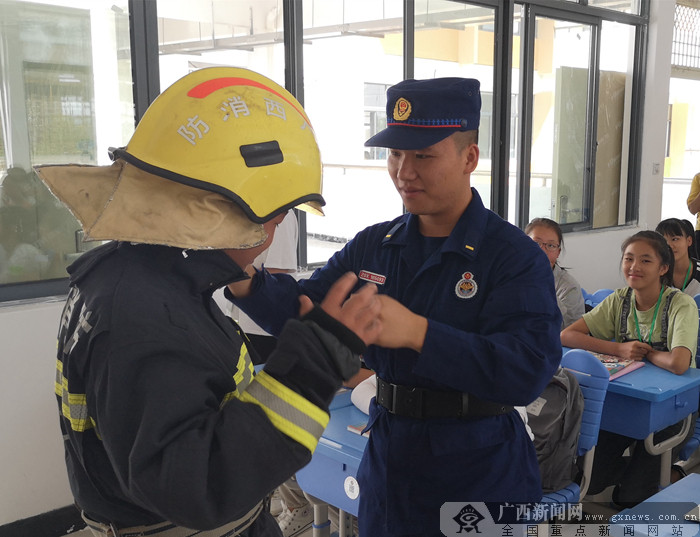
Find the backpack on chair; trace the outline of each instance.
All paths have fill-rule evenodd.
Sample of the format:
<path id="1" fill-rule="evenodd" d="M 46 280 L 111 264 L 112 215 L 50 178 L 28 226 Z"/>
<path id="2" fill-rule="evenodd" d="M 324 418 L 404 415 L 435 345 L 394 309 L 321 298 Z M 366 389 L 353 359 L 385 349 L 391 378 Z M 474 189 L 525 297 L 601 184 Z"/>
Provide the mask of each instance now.
<path id="1" fill-rule="evenodd" d="M 547 493 L 561 489 L 575 480 L 578 472 L 576 464 L 578 441 L 584 404 L 583 396 L 577 380 L 573 374 L 560 367 L 537 399 L 527 406 L 528 423 L 534 435 L 534 443 L 539 463 L 543 492 Z"/>

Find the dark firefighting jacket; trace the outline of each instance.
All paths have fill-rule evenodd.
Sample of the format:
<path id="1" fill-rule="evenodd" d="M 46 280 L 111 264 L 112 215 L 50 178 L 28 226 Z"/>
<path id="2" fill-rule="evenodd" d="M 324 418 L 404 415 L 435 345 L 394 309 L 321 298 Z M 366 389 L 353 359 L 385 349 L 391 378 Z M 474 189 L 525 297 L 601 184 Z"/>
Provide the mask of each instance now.
<path id="1" fill-rule="evenodd" d="M 186 251 L 171 247 L 112 242 L 86 253 L 69 268 L 71 288 L 61 320 L 58 339 L 56 386 L 70 484 L 77 504 L 93 519 L 123 527 L 169 521 L 182 526 L 199 529 L 215 528 L 243 514 L 308 462 L 328 419 L 328 405 L 342 379 L 334 360 L 340 356 L 359 368 L 359 361 L 344 343 L 357 337 L 317 315 L 313 320 L 291 320 L 280 337 L 279 344 L 263 371 L 255 375 L 246 345 L 233 322 L 222 313 L 210 296 L 215 289 L 248 276 L 222 251 Z"/>

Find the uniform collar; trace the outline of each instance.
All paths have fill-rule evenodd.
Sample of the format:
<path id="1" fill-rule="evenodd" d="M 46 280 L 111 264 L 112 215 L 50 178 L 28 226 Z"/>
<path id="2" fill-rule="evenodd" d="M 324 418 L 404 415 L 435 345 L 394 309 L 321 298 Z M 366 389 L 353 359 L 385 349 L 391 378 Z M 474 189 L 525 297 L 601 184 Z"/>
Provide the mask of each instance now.
<path id="1" fill-rule="evenodd" d="M 175 277 L 185 279 L 194 293 L 200 294 L 220 288 L 229 283 L 247 278 L 247 274 L 222 250 L 184 250 L 180 248 L 157 245 L 138 244 L 125 242 L 112 241 L 84 254 L 68 268 L 71 283 L 77 283 L 95 266 L 112 255 L 117 254 L 130 261 L 138 262 L 151 269 L 162 273 L 164 280 Z"/>
<path id="2" fill-rule="evenodd" d="M 472 199 L 442 247 L 442 251 L 453 251 L 472 258 L 477 255 L 484 235 L 490 211 L 486 209 L 476 189 L 472 188 Z M 418 227 L 419 220 L 417 215 L 406 214 L 390 230 L 382 241 L 382 245 L 391 245 L 404 246 L 410 243 L 412 238 L 419 234 Z"/>

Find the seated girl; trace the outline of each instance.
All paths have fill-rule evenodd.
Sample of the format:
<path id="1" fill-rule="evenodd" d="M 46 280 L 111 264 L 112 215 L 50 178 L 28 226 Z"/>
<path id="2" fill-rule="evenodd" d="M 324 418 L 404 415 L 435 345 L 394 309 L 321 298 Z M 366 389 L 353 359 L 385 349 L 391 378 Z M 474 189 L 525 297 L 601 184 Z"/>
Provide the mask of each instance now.
<path id="1" fill-rule="evenodd" d="M 661 221 L 656 228 L 657 232 L 663 235 L 674 256 L 674 267 L 672 277 L 674 286 L 691 296 L 700 294 L 700 270 L 698 266 L 698 260 L 693 258 L 691 254 L 694 239 L 693 235 L 689 234 L 682 220 L 675 218 L 671 218 Z"/>
<path id="2" fill-rule="evenodd" d="M 640 231 L 623 242 L 621 268 L 628 287 L 618 289 L 591 311 L 561 332 L 562 345 L 637 360 L 644 360 L 679 375 L 688 369 L 696 351 L 698 328 L 698 308 L 691 297 L 672 286 L 674 258 L 663 236 L 653 231 Z M 589 494 L 596 494 L 614 484 L 613 502 L 624 507 L 636 505 L 658 491 L 660 470 L 660 456 L 649 455 L 642 442 L 621 435 L 601 430 L 595 454 Z M 678 433 L 682 423 L 677 423 L 656 433 L 654 439 L 657 443 Z M 622 457 L 628 446 L 631 451 L 630 457 Z"/>
<path id="3" fill-rule="evenodd" d="M 562 328 L 566 327 L 582 317 L 585 310 L 584 299 L 580 285 L 570 273 L 560 266 L 557 262 L 562 250 L 563 242 L 563 236 L 559 224 L 549 218 L 534 218 L 526 227 L 524 232 L 541 247 L 547 256 L 553 271 L 557 301 L 558 306 L 562 315 Z"/>

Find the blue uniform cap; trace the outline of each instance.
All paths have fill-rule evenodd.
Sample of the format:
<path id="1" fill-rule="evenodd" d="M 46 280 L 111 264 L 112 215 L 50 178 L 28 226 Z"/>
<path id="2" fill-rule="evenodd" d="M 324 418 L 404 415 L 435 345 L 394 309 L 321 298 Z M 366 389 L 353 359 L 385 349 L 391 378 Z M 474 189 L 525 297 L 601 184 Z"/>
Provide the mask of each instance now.
<path id="1" fill-rule="evenodd" d="M 481 107 L 480 84 L 476 79 L 450 77 L 422 80 L 408 79 L 387 89 L 387 103 L 386 107 L 387 127 L 366 141 L 364 146 L 408 150 L 414 150 L 426 148 L 442 140 L 457 131 L 478 130 Z"/>

